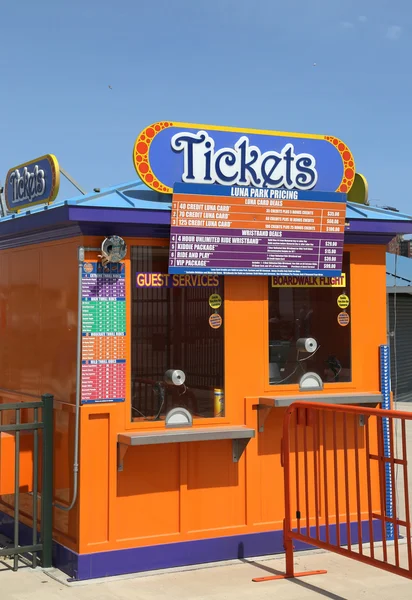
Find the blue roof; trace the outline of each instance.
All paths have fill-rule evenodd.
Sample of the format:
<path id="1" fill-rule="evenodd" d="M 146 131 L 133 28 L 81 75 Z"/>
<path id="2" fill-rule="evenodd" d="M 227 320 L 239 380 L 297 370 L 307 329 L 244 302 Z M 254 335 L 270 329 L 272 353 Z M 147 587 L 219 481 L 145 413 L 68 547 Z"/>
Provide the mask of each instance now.
<path id="1" fill-rule="evenodd" d="M 69 199 L 58 199 L 48 206 L 42 205 L 35 205 L 14 215 L 10 214 L 0 219 L 0 221 L 5 221 L 10 219 L 43 212 L 64 206 L 84 206 L 98 208 L 113 208 L 144 209 L 153 210 L 170 211 L 171 207 L 171 196 L 162 194 L 149 189 L 142 181 L 138 180 L 104 189 L 99 192 L 92 192 L 85 195 L 79 195 Z"/>
<path id="2" fill-rule="evenodd" d="M 401 286 L 403 287 L 412 285 L 412 259 L 403 256 L 387 253 L 386 256 L 386 272 L 387 270 L 386 283 L 387 287 Z"/>
<path id="3" fill-rule="evenodd" d="M 412 216 L 396 211 L 363 205 L 347 202 L 347 219 L 351 220 L 358 219 L 380 220 L 385 221 L 400 221 L 398 222 L 412 221 Z"/>
<path id="4" fill-rule="evenodd" d="M 172 196 L 159 193 L 150 189 L 140 180 L 135 180 L 130 182 L 104 189 L 99 192 L 92 192 L 85 195 L 79 195 L 69 199 L 58 199 L 52 204 L 48 206 L 43 205 L 33 206 L 14 215 L 7 215 L 0 220 L 3 221 L 31 214 L 39 213 L 63 206 L 84 206 L 98 208 L 129 208 L 165 211 L 170 211 Z M 394 211 L 352 203 L 347 203 L 347 220 L 372 220 L 385 221 L 412 222 L 412 216 Z"/>

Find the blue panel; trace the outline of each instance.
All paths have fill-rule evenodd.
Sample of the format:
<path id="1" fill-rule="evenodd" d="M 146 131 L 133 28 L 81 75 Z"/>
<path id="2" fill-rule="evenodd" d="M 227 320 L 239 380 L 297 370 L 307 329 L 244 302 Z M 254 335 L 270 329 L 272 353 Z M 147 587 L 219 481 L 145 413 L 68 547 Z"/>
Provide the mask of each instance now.
<path id="1" fill-rule="evenodd" d="M 391 400 L 390 396 L 391 392 L 390 373 L 390 350 L 388 345 L 380 345 L 380 365 L 381 391 L 383 398 L 382 409 L 386 410 L 390 410 L 391 406 Z M 386 497 L 385 495 L 386 507 L 386 514 L 389 518 L 393 516 L 392 478 L 391 467 L 390 463 L 385 463 Z M 383 425 L 384 445 L 384 453 L 385 457 L 390 457 L 391 453 L 390 448 L 390 439 L 391 433 L 389 420 L 386 418 L 382 420 Z M 386 526 L 387 539 L 394 540 L 394 527 L 392 523 L 387 523 Z"/>

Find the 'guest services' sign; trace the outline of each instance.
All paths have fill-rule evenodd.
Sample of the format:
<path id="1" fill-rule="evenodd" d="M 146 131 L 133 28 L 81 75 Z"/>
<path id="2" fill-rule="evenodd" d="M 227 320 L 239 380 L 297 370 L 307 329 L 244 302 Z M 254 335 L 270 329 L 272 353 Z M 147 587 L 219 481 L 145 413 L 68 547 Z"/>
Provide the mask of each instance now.
<path id="1" fill-rule="evenodd" d="M 342 141 L 332 136 L 300 134 L 253 130 L 170 122 L 160 122 L 147 127 L 137 138 L 134 149 L 134 165 L 141 179 L 151 188 L 164 193 L 172 193 L 174 183 L 207 184 L 218 184 L 226 186 L 245 186 L 303 191 L 348 192 L 353 184 L 355 173 L 354 159 L 350 151 Z"/>
<path id="2" fill-rule="evenodd" d="M 34 160 L 12 168 L 7 172 L 5 187 L 5 198 L 7 207 L 9 211 L 14 212 L 37 204 L 53 202 L 57 195 L 59 190 L 60 176 L 59 165 L 57 160 L 54 156 L 49 154 Z"/>

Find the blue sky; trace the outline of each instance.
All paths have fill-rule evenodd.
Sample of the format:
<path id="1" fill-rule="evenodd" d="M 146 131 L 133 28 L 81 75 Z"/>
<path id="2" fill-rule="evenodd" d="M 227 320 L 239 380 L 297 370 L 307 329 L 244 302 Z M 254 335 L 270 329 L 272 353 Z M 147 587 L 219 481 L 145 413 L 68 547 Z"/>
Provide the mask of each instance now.
<path id="1" fill-rule="evenodd" d="M 108 186 L 137 178 L 131 158 L 134 140 L 145 126 L 160 119 L 277 130 L 332 134 L 344 140 L 354 153 L 357 168 L 369 181 L 371 202 L 391 205 L 412 214 L 412 190 L 408 179 L 412 173 L 410 142 L 412 138 L 412 7 L 411 0 L 118 0 L 111 2 L 92 0 L 18 0 L 3 3 L 0 61 L 1 89 L 0 99 L 0 178 L 4 179 L 8 168 L 46 153 L 54 153 L 67 171 L 86 189 Z M 62 194 L 69 196 L 77 192 L 64 183 Z"/>

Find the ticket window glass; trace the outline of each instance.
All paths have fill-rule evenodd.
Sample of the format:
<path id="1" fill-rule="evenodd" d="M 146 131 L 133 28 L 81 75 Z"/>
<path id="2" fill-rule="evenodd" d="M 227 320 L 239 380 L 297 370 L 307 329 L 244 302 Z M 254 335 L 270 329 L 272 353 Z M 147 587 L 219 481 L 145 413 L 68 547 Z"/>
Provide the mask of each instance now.
<path id="1" fill-rule="evenodd" d="M 131 248 L 132 288 L 132 338 L 131 342 L 132 378 L 132 421 L 164 419 L 167 412 L 174 407 L 185 407 L 196 417 L 210 418 L 224 416 L 224 349 L 223 278 L 216 276 L 200 276 L 168 275 L 169 249 L 161 247 L 136 246 Z M 164 384 L 164 375 L 170 369 L 179 369 L 185 373 L 186 379 L 183 387 Z M 163 389 L 164 395 L 160 394 L 159 383 Z"/>
<path id="2" fill-rule="evenodd" d="M 281 281 L 269 277 L 269 379 L 271 385 L 298 384 L 305 372 L 316 372 L 324 383 L 339 383 L 352 381 L 351 360 L 351 335 L 350 306 L 344 307 L 347 302 L 343 296 L 347 296 L 350 303 L 350 253 L 344 253 L 342 272 L 345 278 L 344 287 L 323 287 L 321 280 L 316 287 L 292 287 L 288 285 L 273 287 Z M 300 352 L 298 340 L 302 338 L 314 338 L 319 348 L 314 352 Z"/>

